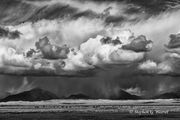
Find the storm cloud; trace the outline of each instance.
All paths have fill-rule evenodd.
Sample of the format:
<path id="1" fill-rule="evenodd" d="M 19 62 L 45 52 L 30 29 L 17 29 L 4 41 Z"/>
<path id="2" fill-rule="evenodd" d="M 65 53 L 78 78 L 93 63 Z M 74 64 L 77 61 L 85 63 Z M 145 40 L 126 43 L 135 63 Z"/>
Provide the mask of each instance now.
<path id="1" fill-rule="evenodd" d="M 0 77 L 1 87 L 0 98 L 9 94 L 13 94 L 28 90 L 36 87 L 40 87 L 46 89 L 55 93 L 59 96 L 67 96 L 76 93 L 84 93 L 95 98 L 108 98 L 112 95 L 117 93 L 117 91 L 121 89 L 133 94 L 138 95 L 150 96 L 160 92 L 165 91 L 178 86 L 175 84 L 179 83 L 176 78 L 179 74 L 179 47 L 180 47 L 178 30 L 180 30 L 179 21 L 180 17 L 179 12 L 179 1 L 174 1 L 172 5 L 168 0 L 163 1 L 161 0 L 146 1 L 142 0 L 138 1 L 130 0 L 127 1 L 123 0 L 69 0 L 15 0 L 3 0 L 0 5 L 0 9 L 5 12 L 0 12 L 0 23 L 3 27 L 0 39 Z"/>

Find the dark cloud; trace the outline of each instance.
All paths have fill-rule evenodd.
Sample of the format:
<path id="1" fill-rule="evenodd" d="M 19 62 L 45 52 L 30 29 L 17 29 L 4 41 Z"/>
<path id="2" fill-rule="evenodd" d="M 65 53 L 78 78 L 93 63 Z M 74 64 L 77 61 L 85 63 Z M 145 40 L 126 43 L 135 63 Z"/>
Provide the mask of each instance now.
<path id="1" fill-rule="evenodd" d="M 118 36 L 115 40 L 114 39 L 113 41 L 111 37 L 104 37 L 99 41 L 103 44 L 109 44 L 118 45 L 123 43 L 119 40 Z"/>
<path id="2" fill-rule="evenodd" d="M 88 8 L 81 10 L 81 8 L 77 8 L 77 7 L 70 4 L 63 4 L 59 2 L 52 4 L 47 4 L 43 5 L 43 2 L 48 2 L 50 3 L 54 0 L 25 0 L 27 1 L 19 0 L 12 0 L 14 1 L 8 0 L 2 0 L 0 3 L 0 10 L 5 11 L 0 13 L 0 23 L 3 24 L 17 24 L 29 21 L 34 22 L 38 21 L 39 20 L 46 19 L 51 20 L 59 18 L 63 19 L 66 18 L 77 18 L 75 19 L 82 17 L 92 18 L 99 17 L 103 14 L 101 13 L 96 13 L 96 11 L 91 11 L 95 8 Z M 121 6 L 123 4 L 127 4 L 127 8 L 125 9 L 124 10 L 124 14 L 131 14 L 129 15 L 136 14 L 147 14 L 151 16 L 156 15 L 167 10 L 169 10 L 174 8 L 180 3 L 176 0 L 171 1 L 169 0 L 153 0 L 151 1 L 141 0 L 93 0 L 76 0 L 77 4 L 79 1 L 82 5 L 85 4 L 89 4 L 86 2 L 93 2 L 100 5 L 104 3 L 109 3 L 109 4 L 113 3 L 117 3 L 117 6 Z M 107 23 L 112 22 L 122 22 L 122 20 L 125 20 L 129 17 L 125 17 L 122 15 L 118 15 L 114 16 L 105 16 L 109 18 L 106 19 Z M 40 3 L 35 3 L 35 2 L 39 2 Z M 13 12 L 16 11 L 16 13 Z M 35 5 L 38 4 L 40 5 Z M 107 8 L 109 7 L 108 5 Z"/>
<path id="3" fill-rule="evenodd" d="M 49 5 L 38 8 L 37 9 L 26 21 L 31 21 L 35 22 L 39 20 L 44 19 L 52 20 L 58 18 L 65 18 L 73 15 L 77 13 L 78 9 L 76 8 L 74 8 L 68 5 L 62 5 L 58 3 L 57 4 L 48 6 Z"/>
<path id="4" fill-rule="evenodd" d="M 28 76 L 26 77 L 29 84 L 33 84 L 35 87 L 39 87 L 46 90 L 50 91 L 56 94 L 60 97 L 67 96 L 78 93 L 83 93 L 94 98 L 109 98 L 112 94 L 116 94 L 117 90 L 120 89 L 139 88 L 139 90 L 143 92 L 146 97 L 150 97 L 155 95 L 163 91 L 168 91 L 168 90 L 173 88 L 177 88 L 180 83 L 178 79 L 174 77 L 157 75 L 143 75 L 136 70 L 135 69 L 136 65 L 113 65 L 113 67 L 109 65 L 104 68 L 102 69 L 104 70 L 96 69 L 95 73 L 97 74 L 87 77 L 83 77 L 73 76 L 75 77 L 61 76 L 57 77 L 51 76 Z M 15 76 L 1 75 L 0 78 L 0 90 L 2 95 L 7 93 L 7 91 L 13 88 L 16 89 L 20 88 L 23 84 L 24 78 L 23 76 Z"/>
<path id="5" fill-rule="evenodd" d="M 145 36 L 141 35 L 142 36 L 139 36 L 133 40 L 132 41 L 130 44 L 124 45 L 123 44 L 122 49 L 135 51 L 136 52 L 150 51 L 151 50 L 152 42 L 151 40 L 147 40 Z M 151 47 L 148 46 L 149 44 L 150 46 Z"/>
<path id="6" fill-rule="evenodd" d="M 51 59 L 65 59 L 67 58 L 67 54 L 70 52 L 68 47 L 66 45 L 61 47 L 60 47 L 56 45 L 52 45 L 47 37 L 45 37 L 40 39 L 38 40 L 40 41 L 36 42 L 35 46 L 36 44 L 36 49 L 41 51 L 41 54 L 42 52 L 44 58 Z"/>
<path id="7" fill-rule="evenodd" d="M 179 48 L 180 46 L 180 34 L 171 34 L 170 36 L 170 40 L 167 46 L 166 44 L 165 46 L 170 49 L 176 48 Z"/>
<path id="8" fill-rule="evenodd" d="M 129 8 L 131 9 L 127 9 L 127 13 L 133 13 L 134 15 L 134 11 L 139 12 L 145 11 L 147 13 L 155 15 L 159 14 L 159 13 L 167 11 L 167 10 L 175 8 L 175 6 L 178 6 L 179 5 L 179 1 L 177 0 L 152 0 L 147 2 L 147 0 L 85 0 L 85 1 L 87 1 L 102 2 L 100 3 L 105 2 L 114 2 L 121 3 L 123 2 L 129 4 L 133 4 L 133 6 L 139 6 L 140 8 L 140 9 L 137 7 L 138 8 L 134 7 L 132 8 L 134 9 Z M 82 0 L 79 1 L 84 1 Z"/>
<path id="9" fill-rule="evenodd" d="M 122 16 L 108 16 L 105 20 L 106 23 L 122 23 L 127 20 L 128 20 L 126 17 Z"/>
<path id="10" fill-rule="evenodd" d="M 72 19 L 77 19 L 81 17 L 85 17 L 93 19 L 94 18 L 98 18 L 100 15 L 90 10 L 86 10 L 86 11 L 75 13 L 76 14 L 72 15 Z"/>
<path id="11" fill-rule="evenodd" d="M 9 31 L 8 29 L 1 27 L 0 28 L 0 37 L 2 38 L 15 39 L 20 38 L 21 33 L 18 31 L 17 30 L 13 31 Z"/>
<path id="12" fill-rule="evenodd" d="M 16 25 L 21 23 L 28 22 L 28 21 L 35 22 L 39 20 L 46 19 L 50 20 L 58 18 L 62 18 L 67 17 L 73 14 L 77 13 L 77 8 L 72 7 L 68 5 L 61 5 L 60 3 L 49 5 L 41 5 L 37 6 L 32 2 L 46 2 L 46 0 L 42 0 L 36 1 L 37 0 L 32 1 L 28 1 L 31 3 L 26 2 L 29 0 L 24 1 L 20 0 L 12 0 L 14 1 L 8 0 L 2 0 L 0 3 L 0 10 L 4 12 L 1 12 L 0 15 L 0 23 L 4 25 L 5 24 L 16 24 Z"/>

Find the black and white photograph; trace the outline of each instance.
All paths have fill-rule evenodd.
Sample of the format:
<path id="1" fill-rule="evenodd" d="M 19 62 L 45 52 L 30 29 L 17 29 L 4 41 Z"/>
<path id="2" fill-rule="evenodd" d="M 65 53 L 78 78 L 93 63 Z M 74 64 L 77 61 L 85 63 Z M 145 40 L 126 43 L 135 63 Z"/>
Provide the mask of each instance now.
<path id="1" fill-rule="evenodd" d="M 180 0 L 0 0 L 0 120 L 127 120 L 180 120 Z"/>

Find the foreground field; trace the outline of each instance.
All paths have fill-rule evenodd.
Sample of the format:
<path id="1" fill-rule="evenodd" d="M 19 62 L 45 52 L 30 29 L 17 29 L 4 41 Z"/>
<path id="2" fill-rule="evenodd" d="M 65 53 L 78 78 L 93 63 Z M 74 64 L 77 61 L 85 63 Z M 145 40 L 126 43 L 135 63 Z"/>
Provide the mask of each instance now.
<path id="1" fill-rule="evenodd" d="M 157 119 L 176 119 L 180 118 L 180 100 L 175 100 L 171 99 L 173 100 L 154 100 L 122 101 L 100 100 L 53 100 L 49 101 L 31 102 L 21 102 L 23 101 L 15 102 L 5 102 L 0 103 L 0 118 L 4 120 L 5 119 L 9 120 L 13 119 L 22 120 L 27 120 L 31 119 L 36 120 L 45 120 L 43 119 L 51 120 L 68 119 L 66 120 L 75 119 L 90 120 L 99 119 L 122 119 L 126 118 L 130 119 L 134 119 L 138 118 L 145 119 L 145 118 L 152 119 L 156 118 Z"/>

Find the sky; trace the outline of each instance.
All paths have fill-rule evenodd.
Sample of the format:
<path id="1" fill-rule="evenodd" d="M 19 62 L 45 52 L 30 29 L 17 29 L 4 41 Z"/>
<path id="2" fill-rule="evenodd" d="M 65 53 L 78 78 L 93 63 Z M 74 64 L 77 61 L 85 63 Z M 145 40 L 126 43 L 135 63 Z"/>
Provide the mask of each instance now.
<path id="1" fill-rule="evenodd" d="M 147 96 L 149 97 L 159 93 L 168 91 L 179 87 L 178 77 L 180 73 L 179 68 L 180 51 L 179 53 L 180 42 L 179 29 L 180 31 L 179 21 L 180 17 L 179 12 L 179 1 L 161 0 L 154 0 L 148 2 L 144 0 L 88 0 L 84 1 L 80 0 L 4 0 L 0 2 L 0 9 L 4 11 L 0 15 L 1 32 L 0 37 L 0 97 L 4 97 L 8 94 L 15 94 L 38 87 L 51 91 L 61 97 L 76 93 L 82 93 L 99 98 L 107 98 L 112 95 L 117 93 L 118 89 L 122 89 L 133 94 Z"/>

